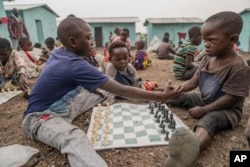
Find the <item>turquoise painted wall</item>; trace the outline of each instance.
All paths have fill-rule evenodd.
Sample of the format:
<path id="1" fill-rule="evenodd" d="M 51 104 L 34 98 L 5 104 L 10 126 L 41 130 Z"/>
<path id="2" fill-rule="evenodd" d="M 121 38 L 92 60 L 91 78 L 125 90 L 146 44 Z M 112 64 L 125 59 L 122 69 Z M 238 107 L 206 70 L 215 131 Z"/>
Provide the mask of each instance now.
<path id="1" fill-rule="evenodd" d="M 8 38 L 9 37 L 7 28 L 7 24 L 0 24 L 0 33 L 3 38 Z M 0 17 L 6 17 L 6 13 L 4 9 L 3 0 L 0 0 Z"/>
<path id="2" fill-rule="evenodd" d="M 91 27 L 93 36 L 94 36 L 95 33 L 94 32 L 95 27 L 102 27 L 102 37 L 103 41 L 102 39 L 103 47 L 107 41 L 108 43 L 109 41 L 109 36 L 110 32 L 112 32 L 114 36 L 114 28 L 118 26 L 119 27 L 123 28 L 127 28 L 128 29 L 130 33 L 129 32 L 130 36 L 129 37 L 132 43 L 132 46 L 134 46 L 136 41 L 136 34 L 135 27 L 135 23 L 89 23 Z"/>
<path id="3" fill-rule="evenodd" d="M 243 28 L 239 38 L 241 45 L 240 43 L 239 49 L 241 49 L 241 50 L 249 52 L 250 50 L 250 11 L 246 12 L 245 12 L 241 14 L 241 16 L 243 20 Z"/>
<path id="4" fill-rule="evenodd" d="M 38 8 L 34 8 L 26 10 L 20 11 L 20 15 L 24 20 L 26 27 L 30 35 L 30 38 L 33 43 L 33 44 L 37 42 L 42 43 L 40 44 L 44 45 L 44 41 L 47 37 L 51 37 L 55 38 L 57 35 L 56 16 L 51 12 L 42 7 L 36 7 Z M 37 30 L 37 27 L 36 20 L 41 21 L 41 28 L 42 30 L 38 32 L 39 28 Z M 9 16 L 11 13 L 11 11 L 6 11 L 6 12 Z M 43 34 L 43 38 L 39 38 L 39 34 Z"/>
<path id="5" fill-rule="evenodd" d="M 148 34 L 147 42 L 149 46 L 151 40 L 152 40 L 154 36 L 156 36 L 162 41 L 165 32 L 168 32 L 170 35 L 170 41 L 171 39 L 176 46 L 177 46 L 179 41 L 178 32 L 188 32 L 188 29 L 192 27 L 193 26 L 202 26 L 202 23 L 187 23 L 169 24 L 153 24 L 149 23 L 148 26 L 147 34 Z M 202 43 L 199 47 L 200 48 L 204 47 L 203 46 Z M 187 35 L 185 40 L 188 40 L 188 33 Z M 182 40 L 183 42 L 183 39 Z"/>

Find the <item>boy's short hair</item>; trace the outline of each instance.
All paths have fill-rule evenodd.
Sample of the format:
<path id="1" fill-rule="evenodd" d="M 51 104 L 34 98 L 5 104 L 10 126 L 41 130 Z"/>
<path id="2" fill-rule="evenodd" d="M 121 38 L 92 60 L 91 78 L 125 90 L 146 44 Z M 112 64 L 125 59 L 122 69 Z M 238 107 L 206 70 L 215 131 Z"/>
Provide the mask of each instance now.
<path id="1" fill-rule="evenodd" d="M 51 37 L 49 37 L 45 39 L 45 45 L 46 43 L 51 44 L 55 44 L 55 40 Z"/>
<path id="2" fill-rule="evenodd" d="M 215 14 L 211 16 L 205 20 L 205 23 L 210 22 L 217 22 L 218 24 L 225 34 L 226 35 L 240 34 L 241 31 L 243 26 L 243 21 L 240 15 L 234 12 L 228 11 L 223 11 L 225 12 L 220 12 Z"/>
<path id="3" fill-rule="evenodd" d="M 11 44 L 9 40 L 5 38 L 0 38 L 0 49 L 11 49 Z"/>
<path id="4" fill-rule="evenodd" d="M 144 49 L 145 45 L 145 42 L 142 40 L 138 40 L 140 41 L 136 41 L 136 45 L 140 46 L 139 47 L 139 49 Z"/>
<path id="5" fill-rule="evenodd" d="M 115 33 L 117 33 L 118 29 L 119 30 L 121 29 L 119 27 L 115 27 L 114 32 Z"/>
<path id="6" fill-rule="evenodd" d="M 165 31 L 164 36 L 169 36 L 169 34 L 170 33 L 166 32 Z"/>
<path id="7" fill-rule="evenodd" d="M 123 47 L 127 48 L 125 43 L 121 41 L 116 41 L 112 43 L 109 45 L 108 51 L 110 55 L 110 59 L 111 61 L 112 54 L 114 49 L 118 48 L 122 48 Z"/>
<path id="8" fill-rule="evenodd" d="M 41 44 L 39 43 L 35 43 L 34 46 L 36 48 L 41 48 Z"/>
<path id="9" fill-rule="evenodd" d="M 29 38 L 25 37 L 23 37 L 19 39 L 18 42 L 19 47 L 22 48 L 26 42 L 31 42 Z"/>
<path id="10" fill-rule="evenodd" d="M 126 32 L 128 37 L 129 37 L 129 30 L 127 28 L 123 28 L 122 31 Z"/>
<path id="11" fill-rule="evenodd" d="M 201 27 L 197 26 L 195 26 L 191 27 L 188 31 L 189 39 L 193 38 L 194 36 L 202 34 L 201 33 Z"/>

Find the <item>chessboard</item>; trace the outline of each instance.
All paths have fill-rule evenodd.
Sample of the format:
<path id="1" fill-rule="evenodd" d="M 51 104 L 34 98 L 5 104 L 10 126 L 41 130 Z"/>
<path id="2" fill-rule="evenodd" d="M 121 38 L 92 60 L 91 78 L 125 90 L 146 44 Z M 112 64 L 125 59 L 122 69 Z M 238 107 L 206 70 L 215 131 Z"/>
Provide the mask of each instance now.
<path id="1" fill-rule="evenodd" d="M 93 146 L 97 150 L 102 150 L 116 148 L 136 147 L 151 146 L 164 145 L 168 145 L 168 141 L 172 134 L 175 129 L 180 127 L 184 127 L 188 128 L 168 107 L 166 104 L 154 103 L 150 103 L 147 105 L 124 103 L 118 103 L 110 106 L 104 107 L 99 104 L 98 107 L 94 107 L 92 112 L 91 119 L 87 135 Z"/>
<path id="2" fill-rule="evenodd" d="M 1 89 L 0 92 L 0 104 L 2 104 L 6 102 L 12 98 L 22 93 L 22 91 L 20 90 L 15 90 L 17 89 L 13 90 L 7 89 L 8 90 Z"/>

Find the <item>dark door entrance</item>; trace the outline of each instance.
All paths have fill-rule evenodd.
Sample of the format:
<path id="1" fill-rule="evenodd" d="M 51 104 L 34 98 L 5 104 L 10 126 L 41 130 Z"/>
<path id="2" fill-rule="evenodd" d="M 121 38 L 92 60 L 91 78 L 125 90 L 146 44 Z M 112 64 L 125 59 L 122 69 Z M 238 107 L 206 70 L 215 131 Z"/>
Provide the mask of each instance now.
<path id="1" fill-rule="evenodd" d="M 103 40 L 102 31 L 102 27 L 95 27 L 94 30 L 95 41 L 96 47 L 103 47 Z"/>

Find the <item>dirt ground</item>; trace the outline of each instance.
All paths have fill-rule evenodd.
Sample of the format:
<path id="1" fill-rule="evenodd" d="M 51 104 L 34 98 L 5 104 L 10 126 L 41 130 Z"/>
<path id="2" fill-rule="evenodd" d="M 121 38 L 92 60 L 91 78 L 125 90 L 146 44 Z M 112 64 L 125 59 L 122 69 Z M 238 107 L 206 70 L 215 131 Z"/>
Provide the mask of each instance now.
<path id="1" fill-rule="evenodd" d="M 1 105 L 0 106 L 0 147 L 15 144 L 20 144 L 34 147 L 40 150 L 40 153 L 26 166 L 47 167 L 60 167 L 69 166 L 66 155 L 62 155 L 56 150 L 39 142 L 32 140 L 25 136 L 21 130 L 22 114 L 27 105 L 27 101 L 20 95 Z M 250 101 L 247 97 L 245 104 L 241 122 L 236 127 L 234 130 L 229 130 L 215 135 L 211 143 L 206 150 L 202 152 L 198 160 L 194 166 L 197 167 L 225 167 L 229 166 L 229 150 L 245 150 L 247 145 L 244 136 L 245 127 L 248 117 L 250 114 Z M 155 147 L 131 148 L 115 149 L 103 151 L 97 151 L 100 155 L 107 163 L 111 167 L 160 167 L 166 158 L 167 146 L 157 146 Z M 142 77 L 145 80 L 156 81 L 160 87 L 163 87 L 167 80 L 171 79 L 175 84 L 179 83 L 174 79 L 171 67 L 172 67 L 172 61 L 168 60 L 159 60 L 154 57 L 153 54 L 149 54 L 152 60 L 152 65 L 144 71 L 138 71 L 138 75 Z M 190 117 L 187 118 L 185 110 L 171 107 L 171 110 L 179 116 L 188 127 L 192 129 L 198 121 Z M 77 118 L 73 123 L 78 126 L 86 132 L 88 128 L 88 123 L 85 121 L 90 118 L 91 111 L 88 111 Z M 250 58 L 250 54 L 244 53 L 246 57 Z"/>

